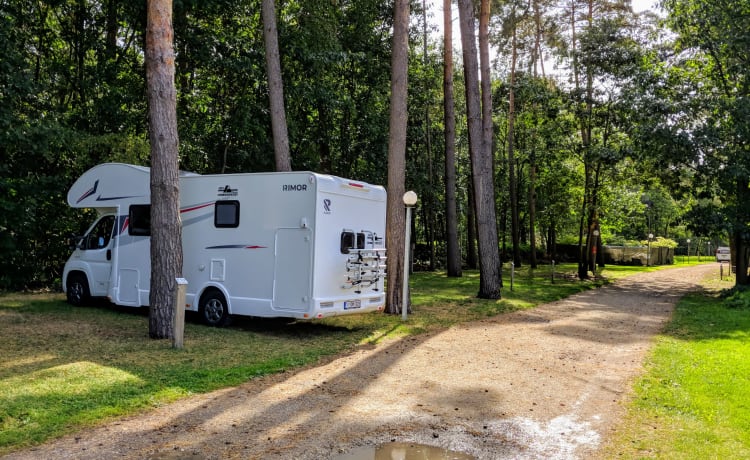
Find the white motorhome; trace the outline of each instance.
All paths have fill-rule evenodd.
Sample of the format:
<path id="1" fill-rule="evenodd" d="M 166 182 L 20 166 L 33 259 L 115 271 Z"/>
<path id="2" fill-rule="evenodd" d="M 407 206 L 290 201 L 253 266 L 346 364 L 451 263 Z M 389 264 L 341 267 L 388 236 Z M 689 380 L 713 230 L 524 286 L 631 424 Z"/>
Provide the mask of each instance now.
<path id="1" fill-rule="evenodd" d="M 286 172 L 208 175 L 180 173 L 180 191 L 183 252 L 183 276 L 188 282 L 185 309 L 198 312 L 205 323 L 216 326 L 227 325 L 231 315 L 309 319 L 383 309 L 385 302 L 384 286 L 386 193 L 383 187 L 337 177 L 309 172 Z M 67 195 L 68 205 L 77 208 L 94 208 L 99 216 L 78 242 L 64 268 L 63 288 L 70 303 L 81 304 L 91 297 L 106 297 L 116 305 L 139 307 L 148 305 L 150 285 L 150 170 L 146 167 L 108 162 L 89 169 L 74 183 Z"/>
<path id="2" fill-rule="evenodd" d="M 730 247 L 726 247 L 720 246 L 716 248 L 716 261 L 719 262 L 731 262 L 731 254 Z"/>

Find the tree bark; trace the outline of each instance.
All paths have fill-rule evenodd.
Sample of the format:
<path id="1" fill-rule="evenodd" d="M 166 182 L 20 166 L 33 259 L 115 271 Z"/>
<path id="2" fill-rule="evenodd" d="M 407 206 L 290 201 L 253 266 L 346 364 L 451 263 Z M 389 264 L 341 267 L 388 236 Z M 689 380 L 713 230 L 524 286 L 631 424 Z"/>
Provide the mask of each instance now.
<path id="1" fill-rule="evenodd" d="M 515 143 L 515 72 L 517 58 L 516 41 L 515 12 L 515 8 L 513 8 L 511 18 L 513 25 L 511 49 L 512 47 L 510 78 L 508 120 L 508 147 L 507 147 L 509 183 L 510 206 L 511 216 L 511 234 L 513 257 L 513 262 L 516 267 L 521 267 L 522 263 L 520 249 L 520 226 L 517 181 L 515 167 L 516 162 L 514 149 Z"/>
<path id="2" fill-rule="evenodd" d="M 456 130 L 454 104 L 453 71 L 453 53 L 451 0 L 443 0 L 444 37 L 443 76 L 444 106 L 445 170 L 446 197 L 445 204 L 446 208 L 447 258 L 447 276 L 452 277 L 462 277 L 461 254 L 458 236 L 458 226 L 456 188 L 455 137 Z"/>
<path id="3" fill-rule="evenodd" d="M 409 0 L 396 0 L 394 8 L 394 29 L 393 36 L 389 139 L 388 154 L 388 182 L 386 242 L 388 250 L 387 265 L 388 280 L 387 287 L 386 313 L 400 314 L 403 308 L 409 308 L 408 292 L 406 299 L 402 298 L 405 235 L 405 210 L 402 198 L 405 191 L 405 159 L 407 127 L 408 51 Z"/>
<path id="4" fill-rule="evenodd" d="M 536 236 L 536 168 L 537 170 L 535 153 L 533 149 L 530 155 L 528 200 L 529 212 L 529 225 L 530 251 L 529 262 L 532 269 L 537 269 L 536 245 L 537 247 Z"/>
<path id="5" fill-rule="evenodd" d="M 584 201 L 582 205 L 582 211 L 579 228 L 579 251 L 578 274 L 580 279 L 587 279 L 592 252 L 591 241 L 591 232 L 594 226 L 593 217 L 596 192 L 593 175 L 594 167 L 594 161 L 591 143 L 592 133 L 593 91 L 593 70 L 590 65 L 586 64 L 586 86 L 585 99 L 582 104 L 578 120 L 581 140 L 581 149 L 584 167 Z M 574 57 L 574 63 L 573 68 L 576 93 L 580 93 L 579 78 L 580 70 L 577 49 L 575 5 L 574 1 L 571 6 L 572 46 Z M 588 0 L 587 22 L 590 29 L 593 22 L 593 0 Z M 583 242 L 584 232 L 584 223 L 586 223 L 587 233 L 585 246 Z"/>
<path id="6" fill-rule="evenodd" d="M 483 145 L 483 131 L 480 102 L 479 77 L 475 36 L 475 20 L 473 12 L 473 4 L 471 0 L 458 0 L 462 42 L 467 110 L 467 119 L 474 191 L 475 195 L 479 253 L 480 277 L 480 287 L 478 298 L 500 298 L 501 277 L 495 206 L 494 174 L 492 156 L 487 154 L 492 151 Z"/>
<path id="7" fill-rule="evenodd" d="M 747 228 L 748 216 L 741 206 L 736 212 L 739 214 L 735 220 L 734 230 L 732 235 L 737 256 L 735 261 L 736 267 L 736 279 L 735 284 L 744 286 L 750 284 L 750 278 L 748 275 L 748 249 L 747 240 L 745 236 Z M 736 179 L 737 195 L 738 202 L 746 205 L 750 200 L 750 182 L 746 176 L 741 176 Z"/>
<path id="8" fill-rule="evenodd" d="M 490 0 L 481 0 L 480 9 L 479 34 L 480 78 L 481 86 L 482 110 L 482 141 L 483 155 L 492 159 L 493 135 L 492 102 L 489 44 L 489 32 Z"/>
<path id="9" fill-rule="evenodd" d="M 262 0 L 261 8 L 267 73 L 269 92 L 269 99 L 273 140 L 274 146 L 275 165 L 277 171 L 292 171 L 284 101 L 283 83 L 280 64 L 280 57 L 274 0 Z"/>
<path id="10" fill-rule="evenodd" d="M 111 61 L 115 59 L 117 52 L 117 38 L 118 26 L 117 7 L 118 3 L 117 0 L 108 0 L 106 4 L 106 29 L 105 52 L 106 59 Z"/>
<path id="11" fill-rule="evenodd" d="M 476 207 L 474 198 L 473 187 L 470 185 L 467 189 L 467 209 L 466 216 L 467 238 L 467 255 L 466 259 L 467 267 L 471 269 L 476 269 L 478 266 L 476 244 L 477 239 L 476 234 L 477 234 L 476 215 L 475 211 Z"/>
<path id="12" fill-rule="evenodd" d="M 179 205 L 178 138 L 177 131 L 172 16 L 172 0 L 149 0 L 147 4 L 147 24 L 145 53 L 149 108 L 149 129 L 151 148 L 151 173 L 150 178 L 151 200 L 151 264 L 149 334 L 152 339 L 173 338 L 172 314 L 175 307 L 176 278 L 181 277 L 182 267 L 181 229 Z"/>
<path id="13" fill-rule="evenodd" d="M 425 234 L 429 250 L 429 270 L 433 272 L 436 268 L 435 235 L 437 226 L 435 216 L 436 213 L 434 183 L 434 172 L 432 148 L 431 135 L 431 127 L 429 111 L 431 101 L 426 98 L 424 109 L 425 139 L 426 154 L 428 169 L 428 190 L 423 201 L 427 204 L 424 207 L 426 211 Z M 423 0 L 422 4 L 423 8 L 423 63 L 426 70 L 429 64 L 428 53 L 427 10 L 426 0 Z M 429 91 L 427 79 L 424 88 L 425 94 Z"/>
<path id="14" fill-rule="evenodd" d="M 542 79 L 546 79 L 544 64 L 544 58 L 541 45 L 543 37 L 543 32 L 539 4 L 539 0 L 533 0 L 533 4 L 535 27 L 535 36 L 534 51 L 532 54 L 533 75 L 536 79 L 537 75 L 537 63 L 539 64 Z"/>

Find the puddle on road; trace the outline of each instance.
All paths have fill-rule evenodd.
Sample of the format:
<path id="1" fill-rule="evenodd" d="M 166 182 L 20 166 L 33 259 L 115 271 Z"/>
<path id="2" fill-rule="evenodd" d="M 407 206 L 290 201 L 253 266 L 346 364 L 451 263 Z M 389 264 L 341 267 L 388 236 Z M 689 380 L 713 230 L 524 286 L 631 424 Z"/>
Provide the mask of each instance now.
<path id="1" fill-rule="evenodd" d="M 345 454 L 335 457 L 335 460 L 474 460 L 474 457 L 467 454 L 432 446 L 410 443 L 388 443 L 374 447 L 367 447 L 359 448 Z"/>

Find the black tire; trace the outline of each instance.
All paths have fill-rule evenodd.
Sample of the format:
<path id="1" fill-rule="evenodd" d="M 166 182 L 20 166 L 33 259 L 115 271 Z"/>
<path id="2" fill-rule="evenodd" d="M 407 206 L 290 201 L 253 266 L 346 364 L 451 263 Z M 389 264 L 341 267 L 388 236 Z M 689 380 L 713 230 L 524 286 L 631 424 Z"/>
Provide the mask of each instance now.
<path id="1" fill-rule="evenodd" d="M 68 303 L 75 306 L 82 306 L 87 304 L 90 299 L 90 292 L 88 282 L 86 276 L 80 273 L 73 273 L 68 276 L 66 286 L 66 294 Z"/>
<path id="2" fill-rule="evenodd" d="M 199 311 L 201 319 L 206 325 L 214 327 L 223 327 L 228 325 L 231 320 L 228 310 L 228 305 L 224 296 L 221 292 L 215 289 L 209 289 L 201 296 Z"/>

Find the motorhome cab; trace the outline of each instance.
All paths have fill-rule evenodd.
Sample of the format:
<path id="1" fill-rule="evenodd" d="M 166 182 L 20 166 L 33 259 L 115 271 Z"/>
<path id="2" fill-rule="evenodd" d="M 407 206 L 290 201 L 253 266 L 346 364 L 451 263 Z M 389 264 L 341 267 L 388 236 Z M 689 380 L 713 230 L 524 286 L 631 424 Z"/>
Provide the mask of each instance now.
<path id="1" fill-rule="evenodd" d="M 307 172 L 209 175 L 180 173 L 180 186 L 183 256 L 183 277 L 189 281 L 185 309 L 198 312 L 208 325 L 221 326 L 227 324 L 231 315 L 308 319 L 378 310 L 384 308 L 385 236 L 386 193 L 383 187 L 337 177 Z M 145 167 L 115 163 L 97 165 L 82 175 L 69 190 L 67 200 L 71 207 L 95 209 L 99 216 L 77 243 L 63 271 L 63 288 L 70 303 L 81 304 L 91 297 L 106 297 L 116 305 L 139 307 L 148 305 L 150 282 L 150 169 Z"/>

